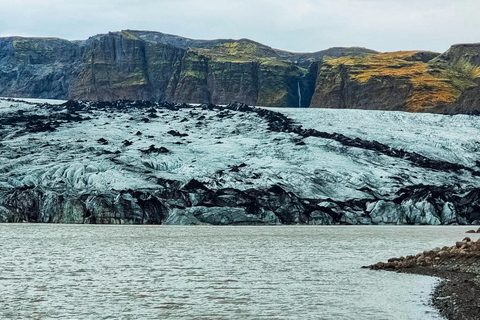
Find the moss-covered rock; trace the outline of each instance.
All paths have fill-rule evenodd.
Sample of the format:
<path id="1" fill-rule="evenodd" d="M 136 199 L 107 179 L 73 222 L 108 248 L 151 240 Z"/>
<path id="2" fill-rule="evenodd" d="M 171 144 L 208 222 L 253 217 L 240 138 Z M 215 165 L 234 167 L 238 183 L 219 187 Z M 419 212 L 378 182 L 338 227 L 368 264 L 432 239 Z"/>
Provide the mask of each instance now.
<path id="1" fill-rule="evenodd" d="M 185 54 L 181 62 L 181 67 L 178 82 L 175 90 L 174 101 L 197 103 L 206 103 L 210 102 L 210 93 L 208 89 L 207 79 L 208 67 L 208 62 L 206 58 L 191 50 L 188 50 Z"/>
<path id="2" fill-rule="evenodd" d="M 7 38 L 0 38 L 0 96 L 13 97 L 64 99 L 68 97 L 68 88 L 71 82 L 78 74 L 79 67 L 78 62 L 81 58 L 81 52 L 77 43 L 54 38 L 32 38 L 11 37 Z"/>
<path id="3" fill-rule="evenodd" d="M 241 40 L 218 43 L 209 48 L 196 48 L 188 50 L 182 62 L 182 67 L 175 97 L 175 101 L 198 102 L 211 102 L 217 104 L 224 104 L 230 101 L 239 101 L 252 105 L 275 106 L 309 106 L 299 104 L 297 84 L 308 74 L 307 70 L 294 64 L 290 61 L 280 59 L 273 49 L 249 40 Z"/>
<path id="4" fill-rule="evenodd" d="M 480 76 L 480 59 L 477 59 L 479 51 L 477 47 L 466 46 L 454 47 L 442 55 L 428 52 L 409 51 L 403 52 L 381 53 L 364 57 L 343 57 L 335 59 L 326 59 L 320 67 L 314 96 L 312 100 L 312 107 L 400 110 L 414 112 L 448 112 L 459 100 L 462 95 L 467 91 L 478 87 L 476 79 Z M 478 108 L 478 104 L 472 108 Z"/>
<path id="5" fill-rule="evenodd" d="M 119 33 L 111 33 L 105 36 L 92 38 L 87 41 L 87 48 L 82 69 L 77 79 L 69 89 L 69 97 L 81 99 L 96 100 L 133 99 L 139 100 L 151 99 L 151 90 L 147 72 L 146 49 L 145 43 L 127 32 L 121 32 Z"/>

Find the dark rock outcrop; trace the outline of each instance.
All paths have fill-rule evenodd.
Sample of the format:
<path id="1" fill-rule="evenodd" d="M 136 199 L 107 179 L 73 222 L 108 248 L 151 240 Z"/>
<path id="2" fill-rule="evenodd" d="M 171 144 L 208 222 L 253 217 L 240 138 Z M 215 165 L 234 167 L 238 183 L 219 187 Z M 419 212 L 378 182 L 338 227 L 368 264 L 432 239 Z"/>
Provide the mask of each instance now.
<path id="1" fill-rule="evenodd" d="M 0 203 L 0 222 L 92 223 L 103 224 L 217 224 L 221 225 L 232 224 L 453 224 L 480 223 L 478 219 L 470 214 L 472 206 L 461 203 L 466 199 L 453 200 L 444 198 L 439 194 L 420 199 L 421 193 L 414 191 L 407 195 L 403 194 L 392 201 L 379 199 L 341 202 L 331 200 L 305 199 L 284 190 L 280 185 L 274 185 L 267 189 L 249 189 L 244 191 L 236 189 L 211 189 L 196 180 L 192 180 L 182 187 L 179 181 L 164 181 L 157 190 L 131 191 L 133 190 L 113 191 L 98 194 L 68 195 L 40 189 L 20 189 L 2 193 L 4 199 Z"/>
<path id="2" fill-rule="evenodd" d="M 422 252 L 415 255 L 411 255 L 406 257 L 394 258 L 389 259 L 386 263 L 380 262 L 370 266 L 366 266 L 362 267 L 374 270 L 401 270 L 418 267 L 423 267 L 447 271 L 480 274 L 480 241 L 473 242 L 468 236 L 461 241 L 456 242 L 455 246 L 439 248 L 429 251 Z"/>

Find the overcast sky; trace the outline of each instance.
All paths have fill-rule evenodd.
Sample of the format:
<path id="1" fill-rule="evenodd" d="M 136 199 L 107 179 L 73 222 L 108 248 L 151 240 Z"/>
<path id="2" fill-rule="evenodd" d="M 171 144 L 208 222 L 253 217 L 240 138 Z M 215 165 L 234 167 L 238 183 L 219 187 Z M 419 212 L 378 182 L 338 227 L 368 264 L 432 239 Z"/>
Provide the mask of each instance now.
<path id="1" fill-rule="evenodd" d="M 416 49 L 444 52 L 454 43 L 480 42 L 480 0 L 231 0 L 139 0 L 0 0 L 0 36 L 50 36 L 73 40 L 84 39 L 96 34 L 129 29 L 158 31 L 198 39 L 233 38 L 248 38 L 276 48 L 303 52 L 316 51 L 335 46 L 360 46 L 382 51 L 391 51 Z"/>

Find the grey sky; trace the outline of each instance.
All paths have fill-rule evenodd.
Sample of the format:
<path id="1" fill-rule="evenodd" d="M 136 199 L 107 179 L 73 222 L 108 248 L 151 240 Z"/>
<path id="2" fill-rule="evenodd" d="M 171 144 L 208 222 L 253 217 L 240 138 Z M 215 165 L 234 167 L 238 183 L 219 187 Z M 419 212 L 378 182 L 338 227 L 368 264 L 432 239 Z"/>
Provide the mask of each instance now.
<path id="1" fill-rule="evenodd" d="M 0 0 L 0 36 L 20 35 L 25 36 L 50 36 L 68 39 L 85 39 L 92 35 L 125 29 L 152 30 L 200 39 L 229 38 L 249 38 L 273 47 L 293 51 L 316 51 L 335 46 L 362 46 L 381 51 L 388 51 L 418 49 L 444 52 L 453 43 L 480 42 L 480 0 L 293 0 L 211 0 L 207 1 L 191 0 L 144 0 L 140 1 L 120 0 Z"/>

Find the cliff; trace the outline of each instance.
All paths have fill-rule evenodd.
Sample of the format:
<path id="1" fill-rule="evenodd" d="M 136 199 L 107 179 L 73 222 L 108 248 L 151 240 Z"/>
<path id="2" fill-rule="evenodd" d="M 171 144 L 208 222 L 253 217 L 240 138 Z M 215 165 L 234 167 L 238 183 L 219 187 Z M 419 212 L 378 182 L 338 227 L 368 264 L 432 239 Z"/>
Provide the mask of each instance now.
<path id="1" fill-rule="evenodd" d="M 335 59 L 327 59 L 320 65 L 314 94 L 312 100 L 311 107 L 391 110 L 415 112 L 454 113 L 474 113 L 480 111 L 480 102 L 478 98 L 480 79 L 480 44 L 453 46 L 444 54 L 417 51 L 382 53 L 361 57 L 343 57 Z"/>
<path id="2" fill-rule="evenodd" d="M 308 107 L 393 110 L 440 113 L 480 113 L 480 44 L 455 45 L 443 54 L 418 51 L 380 53 L 364 48 L 333 48 L 311 53 L 296 53 L 280 50 L 246 39 L 195 40 L 157 32 L 125 30 L 94 36 L 84 41 L 70 41 L 52 38 L 24 38 L 18 37 L 0 38 L 0 96 L 103 101 L 122 99 L 160 101 L 179 103 L 203 103 L 226 104 L 236 101 L 252 105 L 287 107 Z"/>
<path id="3" fill-rule="evenodd" d="M 275 106 L 308 107 L 314 90 L 318 63 L 324 56 L 339 57 L 346 55 L 367 55 L 375 51 L 361 48 L 334 48 L 314 53 L 298 54 L 274 49 L 248 39 L 232 40 L 194 40 L 156 32 L 126 30 L 91 37 L 85 41 L 69 41 L 58 39 L 13 37 L 0 39 L 0 96 L 105 101 L 120 99 L 227 104 L 235 100 L 253 105 Z"/>
<path id="4" fill-rule="evenodd" d="M 68 96 L 68 89 L 79 72 L 80 66 L 78 62 L 82 59 L 82 50 L 79 43 L 71 42 L 64 40 L 52 38 L 35 38 L 35 39 L 15 37 L 8 38 L 0 38 L 0 96 L 34 98 L 48 98 L 52 99 L 65 98 Z"/>

